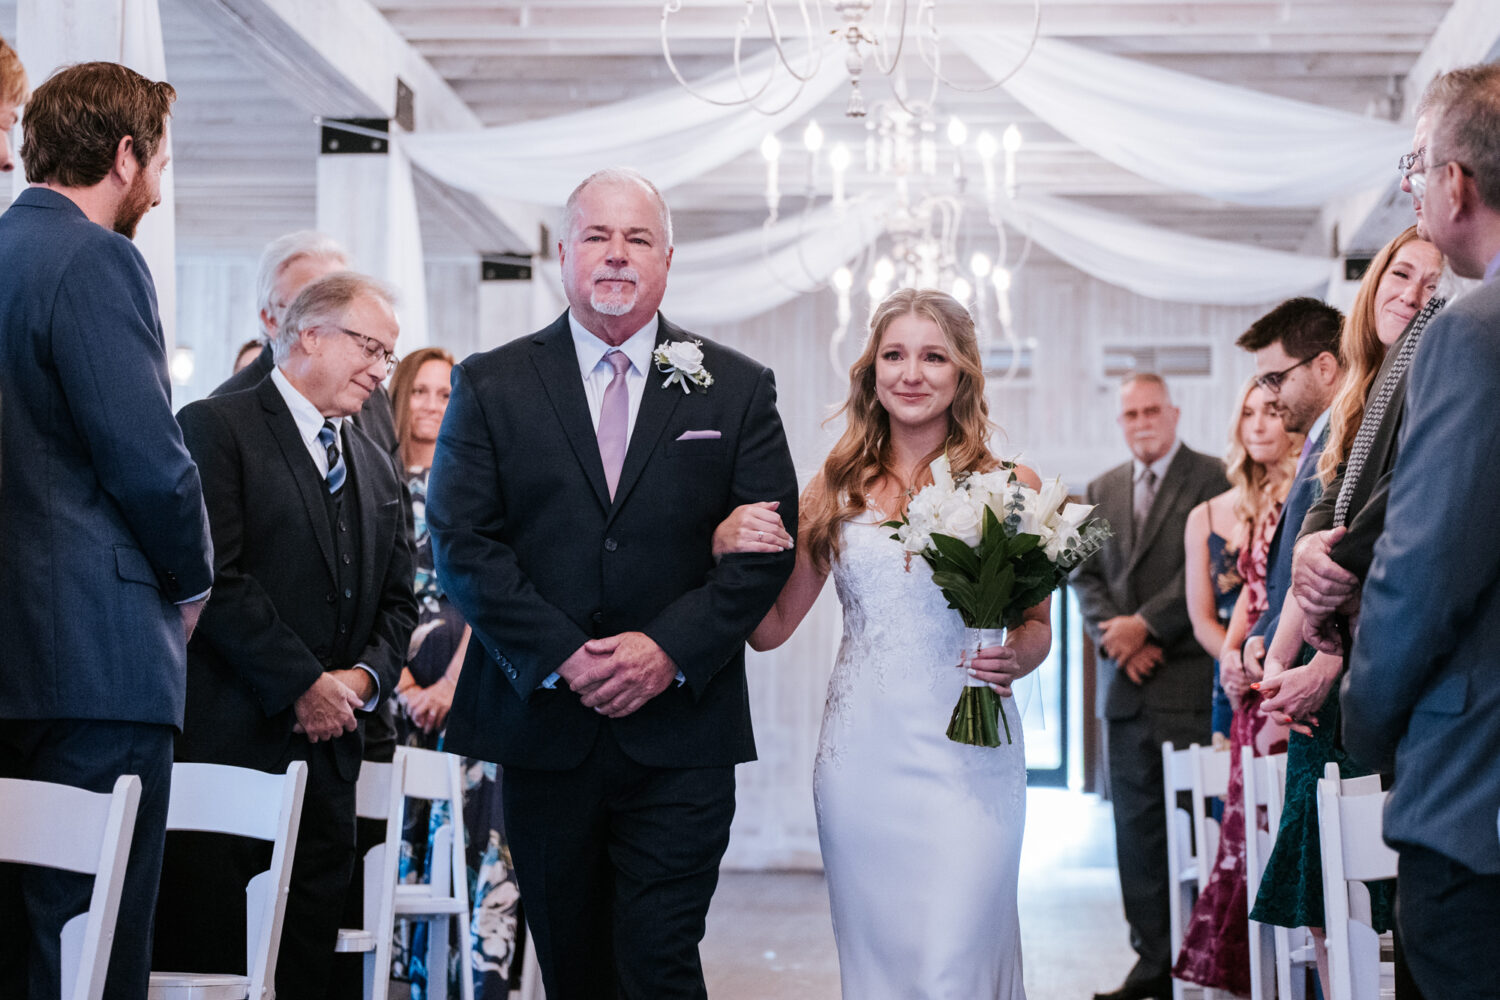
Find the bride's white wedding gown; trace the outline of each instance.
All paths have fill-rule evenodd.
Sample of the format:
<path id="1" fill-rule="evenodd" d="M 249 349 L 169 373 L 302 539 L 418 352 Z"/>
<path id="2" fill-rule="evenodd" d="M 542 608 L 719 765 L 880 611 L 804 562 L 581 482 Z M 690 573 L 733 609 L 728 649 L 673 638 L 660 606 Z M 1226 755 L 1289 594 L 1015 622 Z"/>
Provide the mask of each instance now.
<path id="1" fill-rule="evenodd" d="M 963 643 L 963 625 L 931 580 L 930 567 L 916 556 L 907 573 L 905 555 L 888 530 L 872 517 L 843 526 L 842 549 L 831 570 L 843 610 L 843 640 L 830 680 L 814 777 L 815 799 L 845 1000 L 1024 1000 L 1017 904 L 1017 884 L 1025 810 L 1025 761 L 1020 719 L 1011 699 L 1004 701 L 1014 743 L 996 748 L 971 747 L 948 741 L 945 732 L 965 676 L 956 666 Z"/>

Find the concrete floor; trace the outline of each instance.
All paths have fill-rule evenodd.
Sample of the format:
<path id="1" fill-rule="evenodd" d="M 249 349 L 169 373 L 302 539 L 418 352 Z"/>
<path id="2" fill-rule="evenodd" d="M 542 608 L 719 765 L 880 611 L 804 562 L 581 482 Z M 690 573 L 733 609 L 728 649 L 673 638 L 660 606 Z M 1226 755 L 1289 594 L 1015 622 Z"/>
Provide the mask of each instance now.
<path id="1" fill-rule="evenodd" d="M 1019 899 L 1028 1000 L 1087 1000 L 1094 991 L 1117 987 L 1133 961 L 1120 903 L 1109 806 L 1092 797 L 1051 789 L 1030 790 Z M 702 952 L 710 996 L 717 1000 L 840 1000 L 838 968 L 823 877 L 815 873 L 724 872 L 712 906 Z"/>

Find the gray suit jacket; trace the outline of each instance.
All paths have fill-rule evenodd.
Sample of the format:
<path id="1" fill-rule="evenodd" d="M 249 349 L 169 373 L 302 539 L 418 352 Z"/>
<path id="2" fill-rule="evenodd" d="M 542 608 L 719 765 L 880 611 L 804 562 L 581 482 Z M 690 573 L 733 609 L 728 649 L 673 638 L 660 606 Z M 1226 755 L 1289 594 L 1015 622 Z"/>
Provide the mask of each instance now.
<path id="1" fill-rule="evenodd" d="M 1344 740 L 1348 751 L 1363 764 L 1396 774 L 1383 822 L 1387 842 L 1421 845 L 1486 875 L 1500 874 L 1500 843 L 1495 834 L 1500 803 L 1500 567 L 1500 549 L 1493 542 L 1494 525 L 1500 521 L 1500 422 L 1495 413 L 1494 388 L 1500 381 L 1500 282 L 1491 281 L 1434 318 L 1412 361 L 1399 454 L 1392 474 L 1385 522 L 1365 584 L 1350 668 L 1342 689 Z"/>
<path id="2" fill-rule="evenodd" d="M 1096 711 L 1101 719 L 1126 719 L 1144 710 L 1210 711 L 1212 661 L 1194 639 L 1185 601 L 1183 536 L 1187 517 L 1194 506 L 1229 488 L 1221 461 L 1183 446 L 1168 468 L 1139 538 L 1135 536 L 1133 512 L 1133 464 L 1128 461 L 1097 478 L 1087 487 L 1087 500 L 1097 507 L 1095 514 L 1106 518 L 1116 533 L 1098 554 L 1081 565 L 1072 578 L 1090 636 L 1098 642 L 1101 622 L 1120 615 L 1139 614 L 1147 623 L 1153 640 L 1164 649 L 1165 661 L 1143 684 L 1137 685 L 1124 677 L 1115 661 L 1099 654 Z"/>

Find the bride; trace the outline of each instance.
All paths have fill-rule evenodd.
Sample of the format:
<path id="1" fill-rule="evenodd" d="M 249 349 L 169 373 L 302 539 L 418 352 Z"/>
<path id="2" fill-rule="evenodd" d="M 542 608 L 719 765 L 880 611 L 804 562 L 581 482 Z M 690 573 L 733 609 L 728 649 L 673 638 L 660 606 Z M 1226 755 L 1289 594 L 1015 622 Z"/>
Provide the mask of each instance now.
<path id="1" fill-rule="evenodd" d="M 846 430 L 802 496 L 796 568 L 772 610 L 749 639 L 753 649 L 772 649 L 785 641 L 811 608 L 831 570 L 843 611 L 843 641 L 831 675 L 814 775 L 816 809 L 845 1000 L 1024 1000 L 1016 896 L 1025 807 L 1025 758 L 1020 725 L 1010 726 L 1015 743 L 987 749 L 950 742 L 944 734 L 964 680 L 960 664 L 964 630 L 958 613 L 948 608 L 924 561 L 910 560 L 882 523 L 903 514 L 910 496 L 932 482 L 928 464 L 946 451 L 955 474 L 994 469 L 1001 464 L 987 448 L 990 426 L 973 321 L 960 303 L 944 293 L 906 289 L 894 293 L 876 309 L 866 349 L 851 368 Z M 1035 669 L 1047 654 L 1051 637 L 1048 601 L 1030 609 L 1002 646 L 986 648 L 970 661 L 968 671 L 1003 696 L 1010 720 L 1020 718 L 1009 698 L 1011 681 Z M 771 503 L 739 507 L 715 532 L 715 553 L 769 551 L 791 544 Z M 1041 484 L 1032 469 L 1016 467 L 1018 477 L 1036 489 Z"/>

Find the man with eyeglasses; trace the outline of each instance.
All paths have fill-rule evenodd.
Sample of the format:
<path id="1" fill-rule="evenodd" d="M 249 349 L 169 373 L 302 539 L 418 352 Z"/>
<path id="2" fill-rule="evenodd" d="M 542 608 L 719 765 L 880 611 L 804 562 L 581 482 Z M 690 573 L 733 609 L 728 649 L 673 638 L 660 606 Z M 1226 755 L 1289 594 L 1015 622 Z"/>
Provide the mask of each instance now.
<path id="1" fill-rule="evenodd" d="M 1433 82 L 1422 100 L 1431 127 L 1415 192 L 1421 192 L 1426 232 L 1459 276 L 1483 279 L 1483 285 L 1434 318 L 1411 365 L 1398 452 L 1390 478 L 1383 524 L 1358 602 L 1358 618 L 1341 693 L 1344 743 L 1353 757 L 1394 775 L 1384 811 L 1383 838 L 1399 853 L 1397 927 L 1413 977 L 1426 997 L 1500 997 L 1500 965 L 1494 961 L 1494 943 L 1500 939 L 1500 845 L 1495 826 L 1500 802 L 1500 615 L 1500 550 L 1492 540 L 1495 500 L 1500 494 L 1500 425 L 1493 396 L 1500 379 L 1500 172 L 1500 65 L 1483 65 L 1449 72 Z"/>
<path id="2" fill-rule="evenodd" d="M 324 999 L 333 966 L 335 940 L 355 860 L 354 786 L 360 767 L 365 716 L 394 691 L 418 612 L 412 590 L 412 551 L 399 481 L 387 454 L 351 421 L 393 366 L 398 329 L 390 291 L 371 277 L 339 271 L 309 283 L 285 311 L 271 345 L 277 367 L 253 388 L 191 403 L 178 414 L 187 445 L 201 471 L 216 555 L 215 589 L 189 650 L 186 718 L 177 748 L 178 760 L 227 763 L 280 774 L 294 759 L 308 763 L 308 779 L 276 974 L 277 997 Z M 169 843 L 162 887 L 156 967 L 190 972 L 244 968 L 244 883 L 268 861 L 269 847 L 203 840 Z"/>
<path id="3" fill-rule="evenodd" d="M 350 267 L 347 253 L 332 237 L 317 231 L 303 230 L 290 233 L 271 241 L 262 252 L 257 271 L 258 316 L 266 346 L 255 359 L 215 388 L 212 395 L 220 395 L 252 387 L 271 374 L 274 364 L 270 342 L 275 338 L 282 315 L 301 290 L 313 280 Z M 376 388 L 358 413 L 350 419 L 399 463 L 399 448 L 388 394 L 382 384 Z"/>

